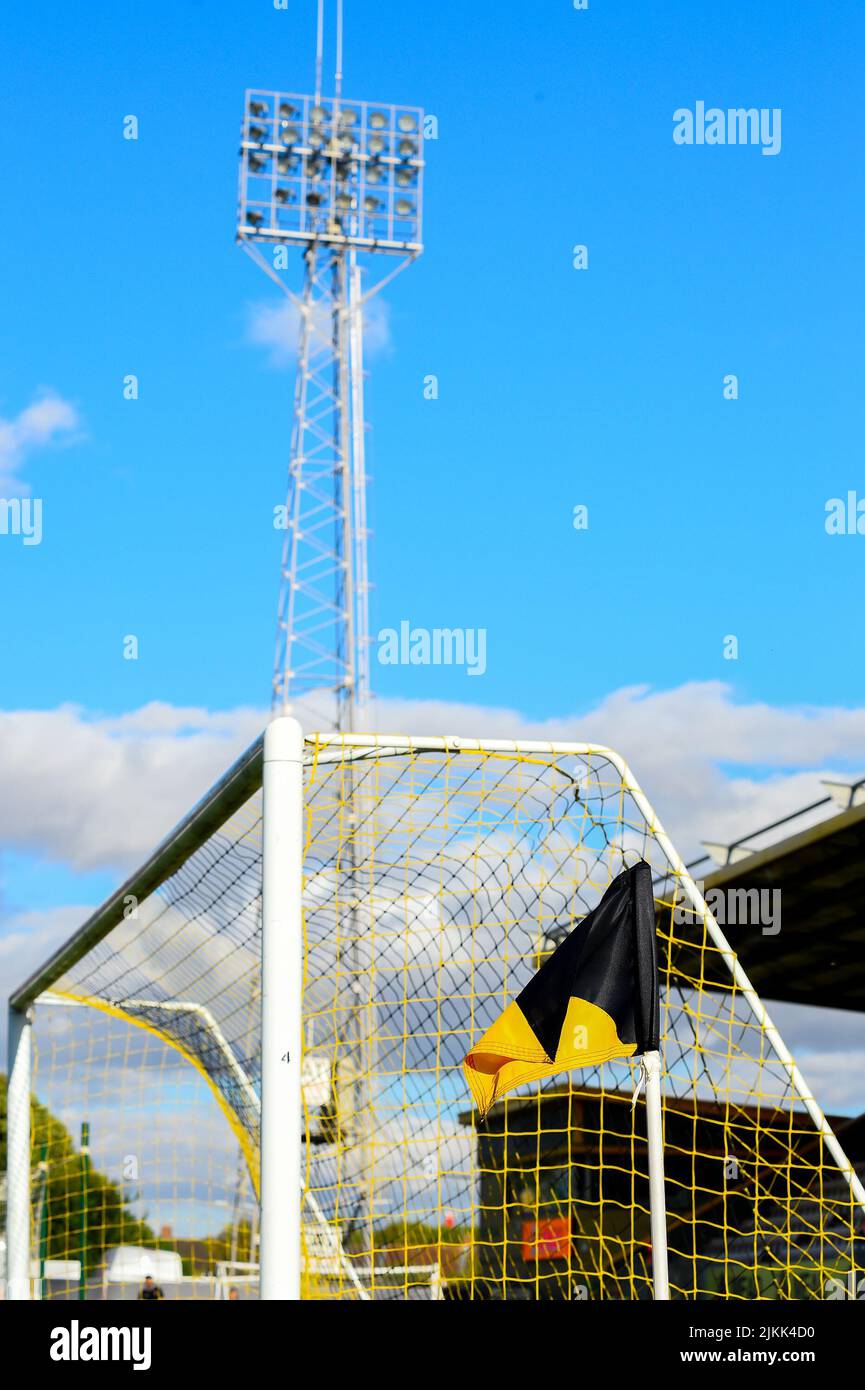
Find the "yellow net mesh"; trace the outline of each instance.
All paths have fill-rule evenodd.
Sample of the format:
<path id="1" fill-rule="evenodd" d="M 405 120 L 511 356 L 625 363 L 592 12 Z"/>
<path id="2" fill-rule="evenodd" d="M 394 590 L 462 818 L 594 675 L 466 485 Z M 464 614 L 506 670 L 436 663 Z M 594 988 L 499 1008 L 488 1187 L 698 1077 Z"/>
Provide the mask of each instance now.
<path id="1" fill-rule="evenodd" d="M 149 1271 L 165 1298 L 225 1298 L 234 1286 L 240 1298 L 258 1295 L 251 1259 L 257 1236 L 257 1208 L 242 1150 L 204 1074 L 158 1034 L 109 1011 L 51 997 L 37 1006 L 32 1203 L 34 1292 L 46 1298 L 137 1299 Z"/>
<path id="2" fill-rule="evenodd" d="M 322 736 L 307 743 L 304 874 L 304 1294 L 311 1299 L 628 1299 L 652 1297 L 644 1103 L 631 1103 L 638 1069 L 627 1061 L 574 1073 L 512 1093 L 479 1124 L 460 1068 L 465 1053 L 624 867 L 643 857 L 655 877 L 661 982 L 665 1155 L 672 1297 L 794 1299 L 831 1297 L 863 1263 L 862 1212 L 701 915 L 693 910 L 690 881 L 672 868 L 656 826 L 618 761 L 602 750 L 364 745 Z M 174 1298 L 254 1295 L 257 1240 L 261 807 L 258 793 L 53 987 L 66 1002 L 38 1004 L 33 1156 L 34 1248 L 53 1262 L 84 1260 L 86 1296 L 130 1296 L 121 1246 L 161 1252 L 157 1279 Z M 69 1295 L 69 1278 L 44 1282 L 45 1295 Z M 89 1123 L 89 1157 L 81 1162 L 80 1124 Z"/>

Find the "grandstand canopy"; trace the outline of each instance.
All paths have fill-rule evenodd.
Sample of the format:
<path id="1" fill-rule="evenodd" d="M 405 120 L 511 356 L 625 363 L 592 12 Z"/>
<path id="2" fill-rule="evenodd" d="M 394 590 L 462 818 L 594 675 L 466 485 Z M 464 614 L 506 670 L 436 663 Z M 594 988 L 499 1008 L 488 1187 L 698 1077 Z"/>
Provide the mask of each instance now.
<path id="1" fill-rule="evenodd" d="M 865 1007 L 865 803 L 811 826 L 740 861 L 717 869 L 704 878 L 706 895 L 713 889 L 780 890 L 780 932 L 763 935 L 759 926 L 724 923 L 724 930 L 759 993 L 763 998 L 860 1011 Z"/>

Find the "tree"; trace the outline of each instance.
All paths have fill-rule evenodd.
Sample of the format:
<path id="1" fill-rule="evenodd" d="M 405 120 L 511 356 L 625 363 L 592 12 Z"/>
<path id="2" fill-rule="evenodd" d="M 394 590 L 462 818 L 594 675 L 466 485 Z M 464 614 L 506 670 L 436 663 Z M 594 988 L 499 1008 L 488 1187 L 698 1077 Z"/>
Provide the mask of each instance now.
<path id="1" fill-rule="evenodd" d="M 83 1253 L 83 1273 L 89 1276 L 99 1266 L 107 1249 L 120 1244 L 132 1244 L 156 1248 L 160 1245 L 149 1225 L 130 1211 L 128 1203 L 136 1197 L 92 1166 L 92 1162 L 78 1151 L 68 1130 L 45 1106 L 31 1096 L 31 1141 L 33 1192 L 37 1195 L 40 1178 L 38 1166 L 44 1154 L 45 1182 L 46 1256 L 51 1259 L 82 1259 L 83 1219 L 86 1210 L 86 1247 Z M 0 1171 L 5 1172 L 7 1144 L 7 1077 L 0 1072 Z M 38 1242 L 39 1232 L 34 1232 L 34 1240 Z"/>

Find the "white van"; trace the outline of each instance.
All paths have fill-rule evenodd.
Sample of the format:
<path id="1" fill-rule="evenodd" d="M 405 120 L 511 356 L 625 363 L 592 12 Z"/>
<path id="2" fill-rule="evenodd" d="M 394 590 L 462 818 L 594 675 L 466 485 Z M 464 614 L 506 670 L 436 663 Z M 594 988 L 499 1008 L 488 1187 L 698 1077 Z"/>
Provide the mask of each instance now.
<path id="1" fill-rule="evenodd" d="M 153 1250 L 131 1245 L 122 1245 L 106 1250 L 104 1278 L 106 1283 L 142 1283 L 147 1275 L 151 1275 L 157 1284 L 180 1283 L 183 1277 L 181 1256 L 173 1251 Z"/>

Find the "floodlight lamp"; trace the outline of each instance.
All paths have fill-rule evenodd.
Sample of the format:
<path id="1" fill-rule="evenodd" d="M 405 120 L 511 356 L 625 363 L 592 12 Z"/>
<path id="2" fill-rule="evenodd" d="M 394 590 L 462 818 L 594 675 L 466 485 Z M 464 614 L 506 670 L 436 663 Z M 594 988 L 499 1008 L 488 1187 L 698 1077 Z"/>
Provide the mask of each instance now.
<path id="1" fill-rule="evenodd" d="M 422 115 L 415 108 L 358 102 L 343 105 L 341 95 L 321 94 L 301 96 L 255 89 L 247 92 L 243 112 L 240 162 L 242 183 L 241 235 L 255 241 L 276 238 L 295 244 L 327 240 L 378 252 L 396 252 L 421 239 Z"/>

